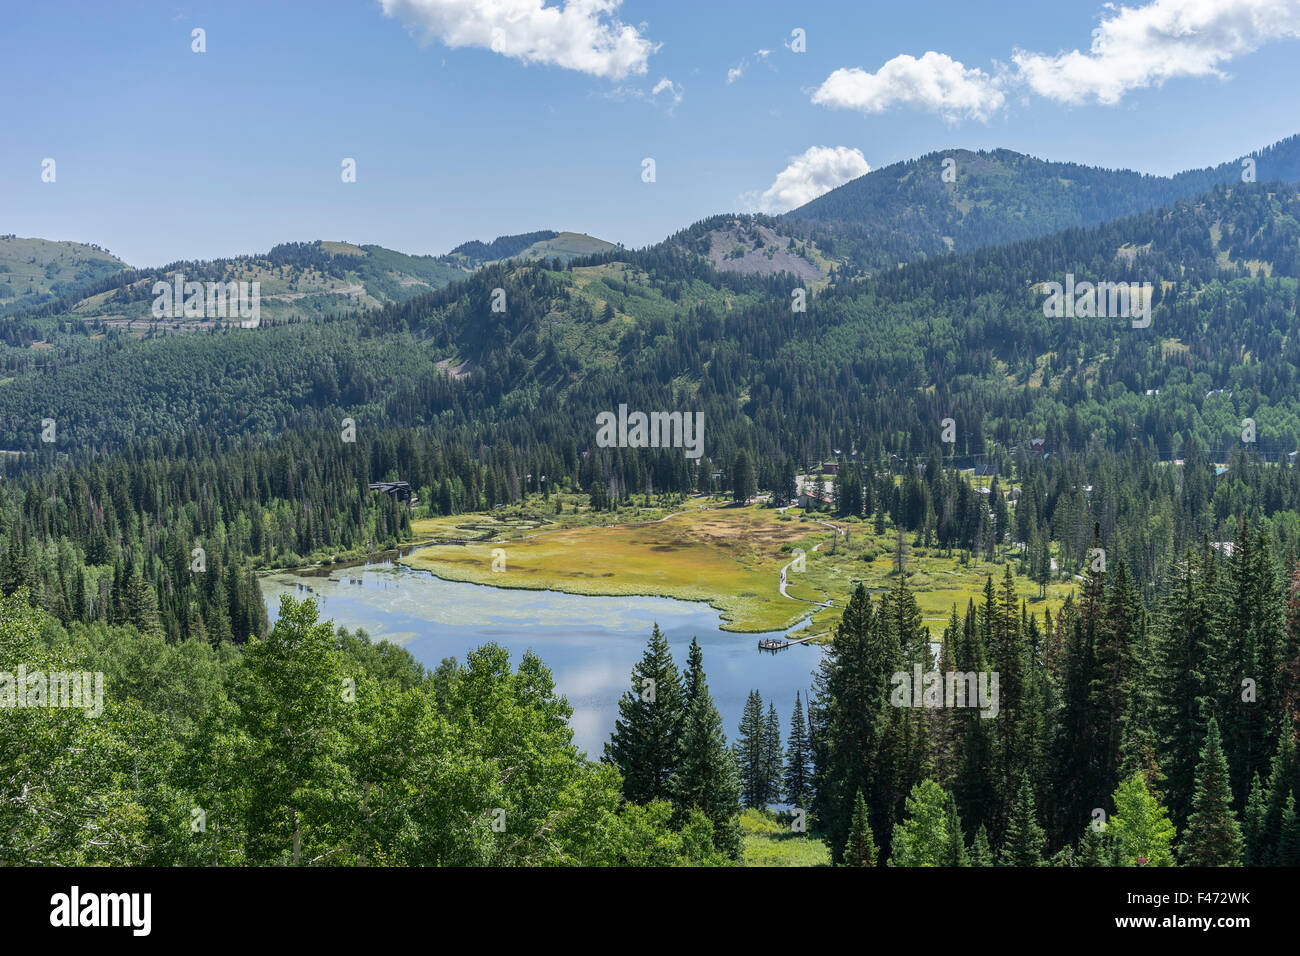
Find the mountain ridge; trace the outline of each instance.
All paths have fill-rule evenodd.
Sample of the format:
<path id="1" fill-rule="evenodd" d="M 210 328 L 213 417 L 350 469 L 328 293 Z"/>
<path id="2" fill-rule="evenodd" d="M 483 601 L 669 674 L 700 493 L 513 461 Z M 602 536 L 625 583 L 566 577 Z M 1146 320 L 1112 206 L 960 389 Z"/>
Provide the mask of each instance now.
<path id="1" fill-rule="evenodd" d="M 378 245 L 329 240 L 279 243 L 266 252 L 207 260 L 176 260 L 155 268 L 135 268 L 91 245 L 9 237 L 10 254 L 0 241 L 0 318 L 24 316 L 60 316 L 94 324 L 96 329 L 117 328 L 130 332 L 145 331 L 160 321 L 152 316 L 153 284 L 183 275 L 188 282 L 259 282 L 262 307 L 268 320 L 317 317 L 342 308 L 375 308 L 439 288 L 486 265 L 509 258 L 566 260 L 618 248 L 616 244 L 581 233 L 546 230 L 527 234 L 500 236 L 488 244 L 473 239 L 440 256 L 412 255 Z M 29 247 L 51 250 L 38 264 L 49 272 L 56 252 L 61 259 L 103 261 L 103 267 L 78 273 L 78 281 L 47 281 L 30 295 L 5 297 L 5 278 L 13 279 L 13 264 L 29 254 Z M 189 322 L 171 321 L 176 330 L 191 328 Z"/>
<path id="2" fill-rule="evenodd" d="M 646 248 L 673 244 L 689 250 L 719 272 L 761 276 L 784 274 L 818 289 L 839 278 L 870 275 L 907 262 L 1100 224 L 1206 192 L 1214 186 L 1240 182 L 1247 159 L 1257 180 L 1300 181 L 1300 133 L 1233 160 L 1165 176 L 1041 159 L 1008 149 L 935 151 L 869 172 L 779 216 L 725 213 L 703 219 Z M 408 300 L 493 264 L 515 259 L 572 261 L 616 252 L 623 247 L 585 234 L 547 229 L 464 242 L 441 256 L 414 256 L 376 245 L 321 240 L 282 243 L 263 253 L 212 260 L 178 260 L 155 269 L 132 269 L 94 245 L 70 244 L 84 257 L 98 256 L 98 264 L 75 281 L 54 282 L 6 304 L 0 277 L 0 318 L 24 315 L 54 316 L 139 333 L 156 325 L 149 311 L 153 283 L 183 271 L 191 281 L 260 281 L 267 320 L 317 317 L 343 309 L 376 308 Z M 172 322 L 176 332 L 198 327 Z"/>
<path id="3" fill-rule="evenodd" d="M 873 170 L 777 217 L 791 234 L 804 233 L 814 244 L 831 250 L 859 271 L 867 273 L 919 258 L 1007 243 L 1079 226 L 1092 226 L 1208 192 L 1215 185 L 1257 181 L 1300 182 L 1300 133 L 1214 166 L 1164 176 L 1042 159 L 1004 148 L 976 151 L 957 149 L 937 151 Z"/>

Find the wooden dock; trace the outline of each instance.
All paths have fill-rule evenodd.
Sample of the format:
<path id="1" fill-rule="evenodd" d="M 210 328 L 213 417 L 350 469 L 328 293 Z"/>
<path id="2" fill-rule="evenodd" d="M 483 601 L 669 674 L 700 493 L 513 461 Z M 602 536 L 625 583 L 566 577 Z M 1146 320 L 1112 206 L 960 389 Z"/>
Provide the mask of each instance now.
<path id="1" fill-rule="evenodd" d="M 812 639 L 815 635 L 796 640 L 774 639 L 775 638 L 760 639 L 758 642 L 758 649 L 764 650 L 776 651 L 791 646 L 804 643 Z"/>

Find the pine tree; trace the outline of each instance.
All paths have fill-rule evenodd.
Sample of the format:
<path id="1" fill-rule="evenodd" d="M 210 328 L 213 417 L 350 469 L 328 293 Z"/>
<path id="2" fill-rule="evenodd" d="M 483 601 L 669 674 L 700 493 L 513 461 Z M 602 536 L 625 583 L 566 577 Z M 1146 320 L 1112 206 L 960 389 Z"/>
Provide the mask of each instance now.
<path id="1" fill-rule="evenodd" d="M 1232 778 L 1238 785 L 1233 794 L 1238 802 L 1246 798 L 1244 786 L 1257 770 L 1263 770 L 1277 736 L 1276 729 L 1282 719 L 1284 694 L 1279 682 L 1287 651 L 1286 606 L 1268 534 L 1262 526 L 1253 531 L 1242 518 L 1227 574 L 1223 574 L 1224 620 L 1219 659 L 1215 663 L 1216 682 L 1222 689 L 1220 710 L 1225 753 Z M 1245 677 L 1257 682 L 1255 698 L 1243 700 L 1242 684 Z"/>
<path id="2" fill-rule="evenodd" d="M 1291 734 L 1283 732 L 1273 756 L 1265 793 L 1266 797 L 1256 856 L 1256 865 L 1277 865 L 1278 849 L 1282 838 L 1283 818 L 1287 797 L 1292 794 L 1294 776 L 1295 746 Z"/>
<path id="3" fill-rule="evenodd" d="M 860 792 L 856 795 L 848 842 L 845 852 L 844 866 L 873 867 L 877 865 L 878 851 L 869 825 L 867 806 Z"/>
<path id="4" fill-rule="evenodd" d="M 762 776 L 764 788 L 764 804 L 779 803 L 782 799 L 782 750 L 779 726 L 779 718 L 773 703 L 769 703 L 769 708 L 763 735 L 763 761 Z"/>
<path id="5" fill-rule="evenodd" d="M 1262 845 L 1261 838 L 1268 799 L 1266 790 L 1258 774 L 1253 778 L 1242 822 L 1245 864 L 1251 866 L 1264 865 L 1267 848 Z"/>
<path id="6" fill-rule="evenodd" d="M 891 835 L 882 839 L 881 854 L 888 854 L 900 784 L 896 779 L 897 754 L 885 751 L 886 740 L 900 721 L 898 708 L 889 706 L 890 675 L 898 671 L 903 658 L 897 637 L 884 610 L 875 613 L 865 587 L 859 583 L 849 601 L 837 630 L 835 640 L 822 660 L 814 679 L 815 691 L 808 711 L 816 733 L 812 736 L 813 774 L 813 816 L 820 821 L 835 864 L 842 861 L 856 794 L 861 791 L 867 803 L 872 832 Z"/>
<path id="7" fill-rule="evenodd" d="M 623 795 L 628 800 L 638 804 L 672 797 L 672 780 L 679 761 L 684 713 L 682 684 L 666 639 L 656 624 L 643 657 L 633 670 L 632 687 L 619 701 L 619 713 L 611 739 L 604 747 L 604 759 L 618 768 L 623 777 Z"/>
<path id="8" fill-rule="evenodd" d="M 1042 534 L 1033 548 L 1035 562 L 1033 579 L 1039 586 L 1039 598 L 1046 597 L 1047 587 L 1053 577 L 1051 566 L 1051 541 L 1048 535 Z"/>
<path id="9" fill-rule="evenodd" d="M 744 806 L 754 808 L 765 807 L 766 790 L 763 775 L 766 737 L 761 695 L 755 690 L 751 690 L 747 698 L 739 727 L 739 735 L 734 748 L 741 783 Z"/>
<path id="10" fill-rule="evenodd" d="M 748 454 L 742 449 L 737 454 L 734 460 L 732 472 L 733 492 L 733 500 L 741 504 L 745 504 L 757 494 L 757 484 L 752 464 Z"/>
<path id="11" fill-rule="evenodd" d="M 697 638 L 693 636 L 688 654 L 687 665 L 683 680 L 684 698 L 684 707 L 688 710 L 697 695 L 699 687 L 704 681 L 703 663 L 702 652 L 699 646 Z"/>
<path id="12" fill-rule="evenodd" d="M 807 809 L 810 801 L 809 765 L 809 748 L 803 707 L 800 692 L 796 690 L 796 698 L 786 750 L 785 774 L 783 782 L 787 801 L 797 808 Z"/>
<path id="13" fill-rule="evenodd" d="M 128 621 L 144 633 L 153 634 L 161 634 L 159 608 L 154 587 L 144 580 L 137 567 L 130 577 L 126 586 L 125 609 Z"/>
<path id="14" fill-rule="evenodd" d="M 946 854 L 945 865 L 952 867 L 964 867 L 969 865 L 969 861 L 955 797 L 950 793 L 948 797 L 947 814 L 948 845 Z"/>
<path id="15" fill-rule="evenodd" d="M 1288 794 L 1283 816 L 1282 832 L 1277 859 L 1277 865 L 1292 867 L 1300 866 L 1300 819 L 1297 815 L 1296 803 L 1294 794 Z"/>
<path id="16" fill-rule="evenodd" d="M 984 824 L 980 824 L 973 839 L 969 857 L 969 865 L 973 867 L 991 867 L 995 865 L 994 857 L 989 844 L 987 829 Z"/>
<path id="17" fill-rule="evenodd" d="M 696 809 L 712 822 L 714 847 L 726 857 L 738 861 L 743 853 L 743 834 L 740 827 L 740 785 L 734 755 L 727 746 L 721 718 L 708 690 L 701 659 L 693 697 L 684 722 L 681 754 L 675 779 L 677 804 L 680 815 Z"/>
<path id="18" fill-rule="evenodd" d="M 1151 628 L 1147 626 L 1147 617 L 1139 603 L 1129 685 L 1129 700 L 1126 706 L 1120 752 L 1119 778 L 1123 778 L 1140 771 L 1148 780 L 1156 780 L 1159 774 L 1156 762 L 1157 744 L 1152 718 L 1157 705 L 1158 677 Z"/>
<path id="19" fill-rule="evenodd" d="M 1110 846 L 1104 835 L 1104 831 L 1100 825 L 1091 824 L 1085 828 L 1084 834 L 1079 843 L 1079 848 L 1075 855 L 1075 859 L 1078 866 L 1089 867 L 1098 867 L 1111 865 Z"/>
<path id="20" fill-rule="evenodd" d="M 1035 803 L 1028 774 L 1022 776 L 1008 826 L 1002 851 L 1002 864 L 1013 866 L 1043 866 L 1044 831 L 1038 824 Z"/>
<path id="21" fill-rule="evenodd" d="M 1115 567 L 1102 618 L 1098 623 L 1091 684 L 1089 691 L 1091 709 L 1097 735 L 1094 769 L 1096 792 L 1110 793 L 1118 783 L 1122 744 L 1128 722 L 1126 711 L 1131 695 L 1130 682 L 1133 664 L 1133 645 L 1136 633 L 1140 600 L 1129 579 L 1126 563 L 1121 559 Z"/>
<path id="22" fill-rule="evenodd" d="M 950 711 L 950 719 L 957 725 L 954 729 L 958 768 L 953 785 L 955 795 L 966 814 L 966 823 L 977 831 L 983 826 L 987 837 L 987 827 L 993 822 L 997 801 L 995 783 L 989 770 L 993 760 L 993 730 L 989 725 L 997 721 L 982 719 L 978 712 L 968 707 Z M 985 640 L 986 629 L 981 625 L 993 603 L 993 587 L 991 578 L 986 581 L 985 595 L 986 605 L 978 609 L 974 601 L 968 602 L 968 610 L 954 634 L 954 669 L 960 672 L 976 672 L 989 670 Z"/>
<path id="23" fill-rule="evenodd" d="M 1022 775 L 1033 762 L 1034 726 L 1039 719 L 1029 670 L 1031 662 L 1024 617 L 1020 612 L 1020 605 L 1011 568 L 1006 565 L 1002 586 L 988 615 L 990 631 L 987 646 L 992 669 L 999 673 L 1000 704 L 994 732 L 995 782 L 998 792 L 998 811 L 994 821 L 1009 821 L 1018 783 Z"/>
<path id="24" fill-rule="evenodd" d="M 1216 686 L 1210 667 L 1216 657 L 1217 631 L 1214 610 L 1220 605 L 1215 590 L 1213 552 L 1205 542 L 1199 550 L 1191 550 L 1171 593 L 1165 598 L 1155 642 L 1155 698 L 1152 717 L 1157 742 L 1158 763 L 1168 783 L 1165 788 L 1174 822 L 1185 820 L 1194 786 L 1195 769 L 1206 719 L 1213 709 Z"/>
<path id="25" fill-rule="evenodd" d="M 1098 727 L 1091 698 L 1092 688 L 1105 683 L 1098 671 L 1093 651 L 1100 606 L 1098 591 L 1100 584 L 1098 576 L 1091 572 L 1078 605 L 1068 598 L 1058 617 L 1057 623 L 1061 639 L 1058 689 L 1060 704 L 1055 723 L 1054 757 L 1052 770 L 1054 813 L 1049 813 L 1054 839 L 1064 839 L 1074 834 L 1080 820 L 1086 819 L 1099 793 L 1108 793 L 1115 787 L 1113 781 L 1103 790 L 1097 773 Z"/>
<path id="26" fill-rule="evenodd" d="M 1190 866 L 1241 866 L 1243 851 L 1242 835 L 1233 808 L 1227 761 L 1222 751 L 1218 722 L 1211 718 L 1207 731 L 1207 738 L 1196 774 L 1196 788 L 1180 851 L 1181 862 Z"/>
<path id="27" fill-rule="evenodd" d="M 779 474 L 777 485 L 773 493 L 773 503 L 779 507 L 788 505 L 796 501 L 798 496 L 794 465 L 792 459 L 786 458 L 783 462 Z"/>

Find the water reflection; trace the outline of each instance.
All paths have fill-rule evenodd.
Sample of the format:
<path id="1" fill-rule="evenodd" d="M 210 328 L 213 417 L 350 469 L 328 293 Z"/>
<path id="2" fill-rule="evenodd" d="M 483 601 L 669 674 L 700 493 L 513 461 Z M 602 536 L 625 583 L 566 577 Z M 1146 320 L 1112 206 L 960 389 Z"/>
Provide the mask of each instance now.
<path id="1" fill-rule="evenodd" d="M 350 629 L 363 628 L 372 637 L 402 645 L 429 668 L 448 655 L 462 659 L 473 648 L 492 640 L 509 649 L 516 664 L 523 651 L 531 649 L 552 669 L 558 690 L 566 696 L 574 710 L 572 722 L 577 745 L 596 758 L 612 729 L 619 697 L 630 685 L 631 669 L 641 655 L 655 621 L 667 637 L 679 668 L 684 667 L 691 636 L 699 638 L 711 692 L 730 738 L 735 738 L 745 700 L 752 688 L 777 705 L 784 740 L 796 689 L 806 700 L 812 673 L 823 651 L 812 645 L 797 645 L 775 653 L 759 653 L 756 644 L 760 635 L 722 632 L 720 614 L 705 604 L 650 597 L 591 597 L 539 591 L 510 590 L 446 581 L 386 560 L 362 566 L 339 568 L 324 574 L 279 573 L 262 578 L 263 596 L 274 621 L 281 593 L 316 597 L 323 617 Z"/>

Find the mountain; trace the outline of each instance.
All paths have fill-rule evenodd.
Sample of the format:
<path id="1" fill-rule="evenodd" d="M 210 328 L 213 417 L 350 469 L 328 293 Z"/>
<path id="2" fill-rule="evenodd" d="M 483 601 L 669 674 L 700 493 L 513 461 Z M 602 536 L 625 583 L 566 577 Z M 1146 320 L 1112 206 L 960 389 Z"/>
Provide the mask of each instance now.
<path id="1" fill-rule="evenodd" d="M 136 439 L 210 427 L 218 434 L 273 436 L 351 416 L 483 443 L 590 446 L 587 422 L 610 407 L 699 408 L 709 413 L 711 453 L 724 462 L 742 447 L 765 462 L 788 455 L 805 461 L 862 442 L 865 428 L 880 454 L 915 455 L 930 447 L 930 426 L 948 413 L 962 422 L 960 454 L 982 454 L 991 441 L 1010 451 L 1031 432 L 1082 448 L 1095 439 L 1113 453 L 1128 447 L 1130 423 L 1141 420 L 1151 456 L 1168 461 L 1193 441 L 1227 452 L 1229 423 L 1254 409 L 1199 413 L 1208 392 L 1234 392 L 1271 409 L 1260 421 L 1261 444 L 1275 454 L 1300 445 L 1300 343 L 1295 334 L 1295 280 L 1300 277 L 1300 199 L 1294 186 L 1239 184 L 1095 226 L 921 260 L 862 281 L 825 259 L 822 246 L 777 232 L 789 219 L 714 217 L 646 250 L 627 250 L 594 240 L 603 253 L 529 260 L 523 253 L 568 242 L 563 233 L 530 234 L 460 247 L 462 257 L 509 256 L 469 272 L 432 257 L 406 257 L 378 247 L 321 242 L 278 246 L 263 258 L 179 265 L 190 279 L 261 268 L 272 303 L 333 299 L 302 324 L 235 335 L 174 336 L 169 322 L 159 343 L 70 333 L 67 348 L 13 348 L 5 354 L 11 378 L 0 390 L 0 437 L 11 450 L 39 447 L 30 422 L 56 416 L 65 449 L 115 447 Z M 1130 329 L 1125 323 L 1050 318 L 1043 313 L 1043 290 L 1071 273 L 1088 282 L 1152 282 L 1155 331 Z M 75 314 L 149 304 L 145 278 L 82 302 Z M 830 274 L 812 282 L 806 314 L 791 311 L 789 273 L 806 265 Z M 759 259 L 779 264 L 779 272 L 727 271 L 728 265 Z M 735 243 L 741 254 L 714 257 L 720 235 Z M 387 288 L 390 302 L 369 309 L 364 297 Z M 497 288 L 505 290 L 506 311 L 492 308 Z M 363 283 L 364 294 L 349 294 L 344 282 Z"/>
<path id="2" fill-rule="evenodd" d="M 259 282 L 261 320 L 324 315 L 351 308 L 373 308 L 439 288 L 467 273 L 462 268 L 432 256 L 412 256 L 374 245 L 357 245 L 345 242 L 316 241 L 276 245 L 267 253 L 204 261 L 180 260 L 158 268 L 133 269 L 114 259 L 115 269 L 100 276 L 59 290 L 24 309 L 13 308 L 10 314 L 30 318 L 57 318 L 65 328 L 68 320 L 77 320 L 99 330 L 117 329 L 140 333 L 159 323 L 151 311 L 157 297 L 153 288 L 158 281 L 173 283 L 179 276 L 188 282 Z M 193 331 L 207 324 L 190 319 L 174 319 L 163 322 L 176 331 Z"/>
<path id="3" fill-rule="evenodd" d="M 167 337 L 160 342 L 104 343 L 88 355 L 18 375 L 0 390 L 0 433 L 10 448 L 37 447 L 30 422 L 56 416 L 64 448 L 113 446 L 144 435 L 178 435 L 193 427 L 264 435 L 337 421 L 344 413 L 388 426 L 430 427 L 490 445 L 499 440 L 590 446 L 589 423 L 597 411 L 618 406 L 706 410 L 711 454 L 724 461 L 740 447 L 767 461 L 785 454 L 804 460 L 854 445 L 856 428 L 866 428 L 882 453 L 918 454 L 929 448 L 932 423 L 950 413 L 962 424 L 958 454 L 982 453 L 995 440 L 1009 451 L 1033 433 L 1081 448 L 1094 438 L 1113 452 L 1128 448 L 1129 422 L 1142 422 L 1152 456 L 1169 460 L 1194 439 L 1215 450 L 1230 445 L 1226 423 L 1238 422 L 1255 408 L 1225 410 L 1204 395 L 1231 389 L 1269 411 L 1259 417 L 1262 448 L 1292 450 L 1300 441 L 1300 337 L 1295 336 L 1295 286 L 1300 273 L 1300 193 L 1260 184 L 1218 188 L 1202 197 L 1097 226 L 915 263 L 865 282 L 842 282 L 810 297 L 806 314 L 792 313 L 785 278 L 722 273 L 678 244 L 611 252 L 581 260 L 496 263 L 450 285 L 376 310 L 343 313 L 319 322 L 238 334 Z M 1126 321 L 1048 318 L 1043 312 L 1044 286 L 1070 272 L 1085 281 L 1152 282 L 1155 308 L 1151 329 L 1132 329 Z M 496 288 L 506 290 L 507 311 L 491 310 Z"/>
<path id="4" fill-rule="evenodd" d="M 746 275 L 788 275 L 814 288 L 822 287 L 835 269 L 845 278 L 868 276 L 910 261 L 1046 235 L 1068 228 L 1095 225 L 1209 192 L 1215 185 L 1241 183 L 1249 159 L 1249 181 L 1300 181 L 1300 134 L 1236 160 L 1167 177 L 1041 160 L 1006 149 L 978 152 L 954 148 L 875 170 L 782 215 L 728 214 L 709 216 L 667 239 L 705 259 L 718 271 Z"/>
<path id="5" fill-rule="evenodd" d="M 962 252 L 1052 233 L 1075 226 L 1090 226 L 1205 193 L 1218 184 L 1242 183 L 1245 160 L 1251 160 L 1254 181 L 1300 181 L 1300 134 L 1249 155 L 1212 167 L 1165 177 L 1042 160 L 1006 149 L 976 152 L 960 149 L 938 152 L 871 171 L 783 215 L 777 231 L 809 237 L 824 253 L 850 261 L 856 270 L 869 272 L 950 251 Z"/>
<path id="6" fill-rule="evenodd" d="M 0 236 L 0 316 L 17 313 L 68 296 L 126 268 L 122 261 L 98 246 L 71 242 L 52 241 L 38 238 L 21 238 L 11 235 Z"/>
<path id="7" fill-rule="evenodd" d="M 15 270 L 30 258 L 29 272 L 42 263 L 42 272 L 33 293 L 14 298 L 8 313 L 68 320 L 78 320 L 98 330 L 117 329 L 140 334 L 162 324 L 172 331 L 198 331 L 212 323 L 183 318 L 156 319 L 152 313 L 157 281 L 174 282 L 179 275 L 189 282 L 259 282 L 261 321 L 318 317 L 346 310 L 377 308 L 441 288 L 488 263 L 509 258 L 566 260 L 618 248 L 614 244 L 579 233 L 545 231 L 516 236 L 502 236 L 490 243 L 467 242 L 444 256 L 413 256 L 375 245 L 325 241 L 280 244 L 266 253 L 206 261 L 177 261 L 156 269 L 130 269 L 123 262 L 91 247 L 64 248 L 75 244 L 48 243 L 43 240 L 8 240 L 11 250 L 2 262 L 15 261 Z M 76 267 L 76 282 L 66 276 Z"/>
<path id="8" fill-rule="evenodd" d="M 555 239 L 560 234 L 552 230 L 542 230 L 529 233 L 498 237 L 490 243 L 474 240 L 464 243 L 452 249 L 445 259 L 458 261 L 469 267 L 518 256 L 535 243 Z"/>
<path id="9" fill-rule="evenodd" d="M 705 258 L 717 271 L 748 275 L 788 274 L 808 283 L 817 283 L 826 278 L 835 262 L 831 261 L 817 245 L 806 237 L 796 237 L 783 221 L 772 217 L 755 215 L 744 216 L 724 214 L 701 221 L 671 237 L 668 241 L 682 246 Z"/>
<path id="10" fill-rule="evenodd" d="M 615 244 L 585 234 L 545 230 L 523 234 L 500 236 L 488 244 L 476 240 L 459 245 L 442 259 L 456 263 L 471 271 L 484 265 L 508 259 L 559 259 L 565 261 L 579 257 L 602 253 L 618 248 Z"/>

